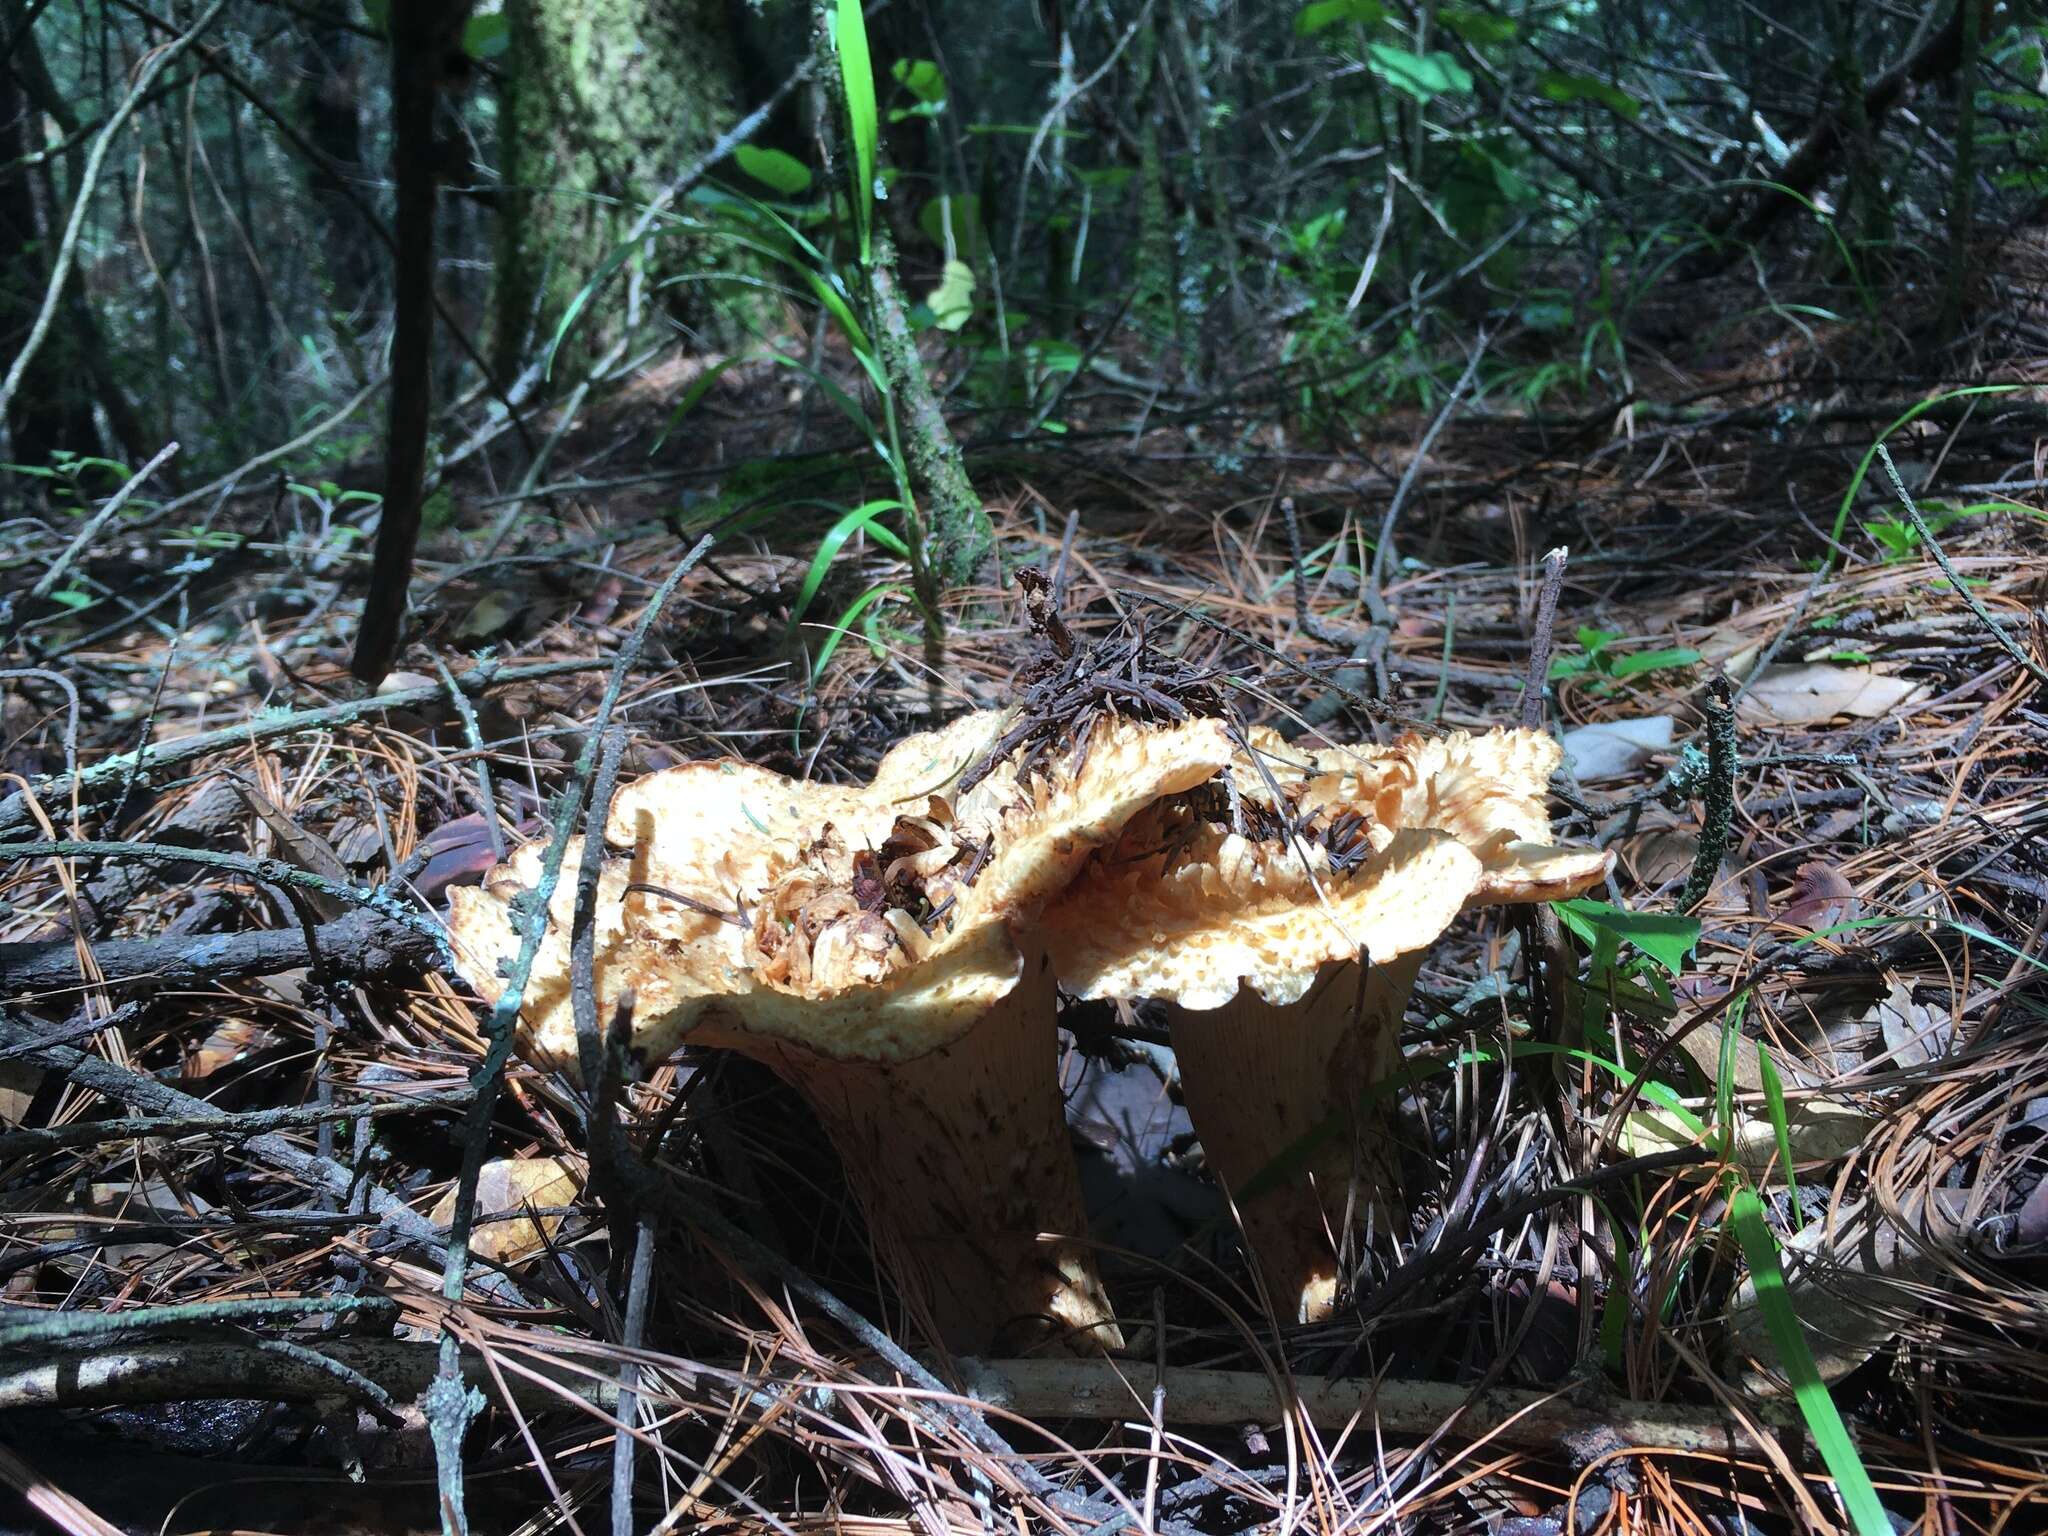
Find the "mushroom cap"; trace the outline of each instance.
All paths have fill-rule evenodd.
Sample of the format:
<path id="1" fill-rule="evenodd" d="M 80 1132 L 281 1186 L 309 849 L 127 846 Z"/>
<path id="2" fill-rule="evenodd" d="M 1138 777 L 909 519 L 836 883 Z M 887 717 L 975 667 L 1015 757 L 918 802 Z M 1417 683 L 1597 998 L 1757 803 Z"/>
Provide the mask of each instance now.
<path id="1" fill-rule="evenodd" d="M 1376 963 L 1425 948 L 1467 907 L 1540 901 L 1577 894 L 1604 878 L 1612 863 L 1606 850 L 1552 846 L 1545 802 L 1548 778 L 1562 757 L 1555 741 L 1538 731 L 1513 729 L 1311 750 L 1297 749 L 1269 731 L 1255 729 L 1230 767 L 1229 798 L 1211 792 L 1159 803 L 1136 816 L 1117 843 L 1101 852 L 1045 918 L 1042 936 L 1064 983 L 1085 997 L 1152 996 L 1200 1010 L 1224 1005 L 1243 983 L 1274 1004 L 1299 1000 L 1324 964 L 1365 953 Z"/>
<path id="2" fill-rule="evenodd" d="M 814 785 L 734 761 L 691 763 L 649 775 L 618 793 L 607 823 L 607 844 L 593 919 L 595 987 L 601 1028 L 630 987 L 634 1047 L 665 1056 L 687 1031 L 707 1043 L 742 1046 L 763 1036 L 831 1057 L 895 1062 L 922 1056 L 955 1040 L 1016 986 L 1023 961 L 1017 939 L 1092 853 L 1152 801 L 1191 789 L 1227 768 L 1232 750 L 1224 722 L 1204 719 L 1164 726 L 1114 719 L 1098 723 L 1077 766 L 1071 758 L 1023 778 L 1005 761 L 957 799 L 949 788 L 1000 739 L 1009 714 L 989 710 L 897 744 L 865 787 Z M 537 885 L 545 850 L 529 844 L 474 888 L 451 891 L 450 937 L 462 975 L 494 1002 L 505 986 L 498 968 L 519 950 L 512 900 Z M 571 844 L 521 1010 L 529 1052 L 567 1068 L 577 1059 L 568 952 L 580 842 Z"/>

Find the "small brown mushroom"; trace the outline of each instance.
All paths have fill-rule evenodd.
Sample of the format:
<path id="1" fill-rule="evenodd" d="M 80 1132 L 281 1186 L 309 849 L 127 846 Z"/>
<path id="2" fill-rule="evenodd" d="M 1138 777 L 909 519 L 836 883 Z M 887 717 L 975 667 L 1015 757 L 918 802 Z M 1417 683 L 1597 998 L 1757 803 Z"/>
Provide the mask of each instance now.
<path id="1" fill-rule="evenodd" d="M 1389 1077 L 1398 1061 L 1398 1028 L 1424 952 L 1465 908 L 1576 895 L 1605 876 L 1610 856 L 1599 850 L 1550 847 L 1544 793 L 1559 753 L 1550 738 L 1527 730 L 1302 752 L 1261 731 L 1234 763 L 1227 794 L 1212 786 L 1143 811 L 1046 914 L 1044 938 L 1062 983 L 1082 997 L 1153 998 L 1168 1002 L 1182 1087 L 1207 1160 L 1234 1192 L 1263 1175 L 1279 1185 L 1242 1205 L 1239 1214 L 1273 1306 L 1284 1318 L 1311 1321 L 1327 1314 L 1337 1294 L 1339 1240 L 1356 1187 L 1364 1204 L 1390 1216 L 1398 1183 L 1381 1104 L 1360 1108 L 1363 1094 Z"/>
<path id="2" fill-rule="evenodd" d="M 1056 1079 L 1055 986 L 1034 934 L 1040 908 L 1140 809 L 1213 778 L 1230 762 L 1230 739 L 1217 720 L 1156 727 L 1118 719 L 1097 724 L 1083 758 L 1022 776 L 1006 761 L 956 797 L 954 784 L 1000 740 L 1006 715 L 988 711 L 897 745 L 863 788 L 806 784 L 737 762 L 683 764 L 628 785 L 613 804 L 606 841 L 622 851 L 602 871 L 595 921 L 595 986 L 600 1018 L 631 988 L 634 1047 L 663 1056 L 682 1039 L 735 1049 L 769 1063 L 805 1095 L 834 1142 L 887 1265 L 948 1347 L 981 1351 L 1017 1327 L 1058 1334 L 1079 1349 L 1121 1344 L 1094 1267 Z M 450 932 L 462 971 L 487 998 L 503 988 L 496 964 L 516 948 L 510 900 L 537 882 L 541 850 L 527 847 L 474 891 L 456 891 Z M 572 1070 L 576 1059 L 568 936 L 573 896 L 563 884 L 521 1009 L 529 1054 Z"/>

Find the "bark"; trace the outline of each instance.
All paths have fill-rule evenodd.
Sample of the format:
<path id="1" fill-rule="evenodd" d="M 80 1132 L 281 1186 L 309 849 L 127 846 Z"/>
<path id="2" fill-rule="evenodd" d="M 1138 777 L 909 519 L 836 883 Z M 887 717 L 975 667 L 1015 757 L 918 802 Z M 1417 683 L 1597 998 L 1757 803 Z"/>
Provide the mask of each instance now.
<path id="1" fill-rule="evenodd" d="M 437 945 L 428 935 L 364 910 L 315 926 L 311 949 L 302 929 L 283 929 L 232 934 L 111 940 L 92 946 L 97 967 L 108 985 L 146 982 L 159 989 L 178 989 L 320 965 L 339 976 L 360 980 L 432 966 L 437 958 Z M 74 941 L 0 943 L 0 994 L 36 993 L 85 986 Z"/>
<path id="2" fill-rule="evenodd" d="M 720 0 L 508 0 L 510 28 L 500 103 L 503 175 L 495 316 L 497 365 L 508 373 L 551 339 L 576 295 L 621 245 L 644 207 L 731 123 L 738 63 Z M 733 251 L 665 235 L 638 256 L 651 279 L 735 265 Z M 611 307 L 599 305 L 579 316 L 570 358 L 600 355 L 621 329 Z M 716 312 L 708 285 L 688 284 L 669 290 L 674 311 L 687 323 L 707 319 Z"/>
<path id="3" fill-rule="evenodd" d="M 394 331 L 387 425 L 386 480 L 371 578 L 352 664 L 353 675 L 374 687 L 389 672 L 399 647 L 413 557 L 418 537 L 432 399 L 435 233 L 438 192 L 434 153 L 435 121 L 445 64 L 460 55 L 462 26 L 470 8 L 469 0 L 410 0 L 392 10 L 392 104 L 397 195 L 394 267 Z"/>

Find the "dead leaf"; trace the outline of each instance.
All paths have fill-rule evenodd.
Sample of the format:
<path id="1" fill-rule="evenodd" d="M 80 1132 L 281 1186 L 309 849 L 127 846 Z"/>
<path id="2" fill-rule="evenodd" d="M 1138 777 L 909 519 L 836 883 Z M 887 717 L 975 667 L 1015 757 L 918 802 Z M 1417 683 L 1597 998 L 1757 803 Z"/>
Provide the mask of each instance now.
<path id="1" fill-rule="evenodd" d="M 1675 724 L 1671 716 L 1657 716 L 1639 719 L 1604 722 L 1577 727 L 1565 733 L 1560 742 L 1576 776 L 1582 783 L 1596 783 L 1624 777 L 1642 767 L 1657 753 L 1669 751 L 1673 745 Z"/>
<path id="2" fill-rule="evenodd" d="M 262 820 L 276 838 L 283 858 L 300 870 L 344 885 L 352 882 L 351 872 L 333 848 L 321 836 L 302 827 L 259 791 L 233 775 L 227 776 L 232 787 L 248 808 Z M 338 898 L 318 890 L 305 889 L 301 892 L 310 908 L 325 921 L 345 915 L 350 907 Z"/>
<path id="3" fill-rule="evenodd" d="M 1926 696 L 1922 686 L 1866 668 L 1819 664 L 1768 666 L 1750 682 L 1738 708 L 1742 719 L 1753 724 L 1815 724 L 1843 716 L 1870 720 L 1894 713 Z"/>
<path id="4" fill-rule="evenodd" d="M 1831 866 L 1817 860 L 1799 865 L 1791 902 L 1777 915 L 1777 921 L 1814 931 L 1829 928 L 1856 919 L 1861 913 L 1860 902 L 1848 880 Z"/>
<path id="5" fill-rule="evenodd" d="M 1894 979 L 1887 996 L 1876 1004 L 1868 1018 L 1878 1026 L 1893 1063 L 1902 1070 L 1919 1067 L 1949 1054 L 1954 1044 L 1954 1020 L 1948 1012 L 1915 1002 L 1910 985 Z"/>
<path id="6" fill-rule="evenodd" d="M 1833 1384 L 1863 1364 L 1915 1315 L 1926 1290 L 1945 1287 L 1946 1266 L 1937 1244 L 1954 1234 L 1970 1190 L 1940 1190 L 1929 1214 L 1929 1231 L 1909 1236 L 1880 1212 L 1862 1201 L 1833 1217 L 1816 1219 L 1784 1242 L 1780 1255 L 1789 1299 L 1801 1322 L 1822 1380 Z M 1787 1390 L 1752 1279 L 1745 1279 L 1731 1298 L 1726 1316 L 1731 1348 L 1748 1366 L 1740 1377 L 1745 1388 L 1757 1396 L 1782 1396 Z"/>
<path id="7" fill-rule="evenodd" d="M 519 618 L 525 606 L 520 599 L 500 588 L 494 588 L 483 595 L 453 627 L 452 636 L 460 644 L 471 645 L 495 639 L 510 629 Z"/>
<path id="8" fill-rule="evenodd" d="M 1880 1118 L 1849 1103 L 1809 1096 L 1786 1104 L 1787 1137 L 1796 1166 L 1806 1168 L 1836 1163 L 1860 1149 Z M 1710 1127 L 1704 1140 L 1672 1110 L 1653 1107 L 1628 1114 L 1619 1139 L 1624 1150 L 1633 1157 L 1700 1145 L 1715 1146 L 1715 1133 Z M 1731 1161 L 1753 1175 L 1760 1176 L 1770 1170 L 1778 1152 L 1774 1125 L 1767 1114 L 1737 1111 Z M 1712 1110 L 1694 1110 L 1696 1118 L 1710 1119 Z"/>
<path id="9" fill-rule="evenodd" d="M 477 1223 L 470 1244 L 475 1252 L 499 1264 L 514 1264 L 542 1250 L 561 1228 L 562 1215 L 516 1215 L 512 1213 L 541 1211 L 572 1205 L 581 1187 L 582 1171 L 554 1158 L 496 1159 L 485 1163 L 479 1173 L 475 1211 Z M 430 1212 L 429 1219 L 444 1227 L 453 1221 L 458 1190 L 452 1185 Z M 510 1219 L 484 1220 L 499 1215 Z"/>

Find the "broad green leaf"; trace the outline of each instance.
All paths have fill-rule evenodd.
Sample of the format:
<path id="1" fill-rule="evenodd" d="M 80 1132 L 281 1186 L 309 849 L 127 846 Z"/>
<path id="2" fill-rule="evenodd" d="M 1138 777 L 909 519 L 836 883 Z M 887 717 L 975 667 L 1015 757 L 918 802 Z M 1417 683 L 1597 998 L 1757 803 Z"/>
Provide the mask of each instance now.
<path id="1" fill-rule="evenodd" d="M 929 59 L 899 59 L 893 64 L 891 72 L 894 79 L 908 90 L 923 103 L 934 105 L 943 103 L 947 95 L 946 81 L 937 64 Z"/>
<path id="2" fill-rule="evenodd" d="M 503 12 L 473 16 L 465 23 L 462 41 L 463 51 L 471 58 L 482 61 L 496 58 L 504 54 L 510 43 L 510 20 Z"/>
<path id="3" fill-rule="evenodd" d="M 72 610 L 82 610 L 93 606 L 96 600 L 88 593 L 72 588 L 54 590 L 47 594 L 50 601 Z"/>
<path id="4" fill-rule="evenodd" d="M 1668 913 L 1635 912 L 1606 902 L 1583 898 L 1552 903 L 1562 922 L 1586 943 L 1594 944 L 1602 933 L 1632 944 L 1676 977 L 1682 974 L 1685 960 L 1697 943 L 1702 929 L 1699 920 Z"/>
<path id="5" fill-rule="evenodd" d="M 1386 19 L 1386 9 L 1376 0 L 1315 0 L 1297 12 L 1294 25 L 1297 36 L 1310 36 L 1345 22 L 1373 27 Z"/>
<path id="6" fill-rule="evenodd" d="M 871 226 L 879 131 L 879 118 L 871 57 L 860 0 L 837 0 L 835 11 L 835 36 L 849 120 L 849 135 L 853 150 L 853 204 L 860 237 L 860 259 L 864 265 L 872 260 Z"/>
<path id="7" fill-rule="evenodd" d="M 1776 1243 L 1765 1222 L 1761 1201 L 1755 1191 L 1745 1185 L 1734 1191 L 1728 1212 L 1751 1272 L 1756 1298 L 1772 1343 L 1794 1391 L 1795 1399 L 1825 1466 L 1834 1479 L 1856 1536 L 1893 1536 L 1894 1529 L 1816 1365 L 1786 1287 Z"/>
<path id="8" fill-rule="evenodd" d="M 1642 110 L 1642 101 L 1608 82 L 1595 76 L 1557 71 L 1546 71 L 1538 78 L 1537 89 L 1549 100 L 1563 104 L 1579 101 L 1592 101 L 1632 120 L 1638 117 Z"/>
<path id="9" fill-rule="evenodd" d="M 1474 85 L 1470 73 L 1447 52 L 1418 54 L 1386 44 L 1372 43 L 1368 50 L 1373 71 L 1390 85 L 1426 103 L 1437 95 L 1469 93 Z"/>
<path id="10" fill-rule="evenodd" d="M 963 262 L 956 259 L 946 262 L 940 285 L 927 296 L 926 303 L 932 312 L 933 322 L 939 329 L 951 332 L 960 330 L 973 313 L 976 282 L 973 269 Z"/>
<path id="11" fill-rule="evenodd" d="M 813 175 L 803 163 L 785 152 L 772 148 L 741 145 L 734 150 L 735 161 L 744 173 L 784 196 L 795 196 L 809 189 Z"/>

